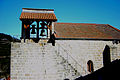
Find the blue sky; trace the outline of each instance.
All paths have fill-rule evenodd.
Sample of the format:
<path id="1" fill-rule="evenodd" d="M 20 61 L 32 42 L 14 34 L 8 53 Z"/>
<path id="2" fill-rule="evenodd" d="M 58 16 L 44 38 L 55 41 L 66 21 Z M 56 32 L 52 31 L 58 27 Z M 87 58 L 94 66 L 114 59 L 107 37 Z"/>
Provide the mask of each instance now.
<path id="1" fill-rule="evenodd" d="M 119 29 L 120 29 L 120 0 L 0 0 L 0 33 L 4 33 L 12 35 L 21 35 L 21 21 L 19 19 L 20 15 L 22 11 L 22 8 L 32 8 L 49 9 L 54 9 L 55 11 L 56 16 L 58 20 L 57 22 L 61 22 L 78 23 L 88 23 L 105 24 L 109 24 Z"/>

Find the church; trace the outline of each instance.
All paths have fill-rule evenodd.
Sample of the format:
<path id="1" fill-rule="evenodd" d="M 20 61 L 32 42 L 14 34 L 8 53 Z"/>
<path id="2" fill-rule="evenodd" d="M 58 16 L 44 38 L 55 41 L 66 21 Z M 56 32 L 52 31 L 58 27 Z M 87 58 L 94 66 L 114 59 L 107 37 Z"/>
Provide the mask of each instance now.
<path id="1" fill-rule="evenodd" d="M 93 73 L 95 71 L 107 65 L 111 62 L 117 59 L 120 59 L 120 30 L 108 24 L 102 24 L 82 23 L 61 23 L 57 22 L 57 17 L 56 17 L 53 9 L 41 9 L 23 8 L 20 17 L 21 23 L 22 21 L 21 32 L 21 42 L 17 42 L 11 43 L 11 71 L 10 76 L 11 74 L 11 80 L 73 80 L 77 78 L 78 77 Z"/>

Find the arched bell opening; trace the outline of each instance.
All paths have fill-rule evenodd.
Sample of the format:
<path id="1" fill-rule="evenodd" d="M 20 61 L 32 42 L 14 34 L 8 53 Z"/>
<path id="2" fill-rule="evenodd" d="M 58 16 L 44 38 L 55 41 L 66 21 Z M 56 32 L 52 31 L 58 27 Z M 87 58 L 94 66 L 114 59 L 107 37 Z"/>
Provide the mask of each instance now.
<path id="1" fill-rule="evenodd" d="M 37 38 L 37 33 L 36 35 L 37 32 L 36 27 L 37 29 L 37 24 L 35 20 L 30 26 L 30 38 Z"/>
<path id="2" fill-rule="evenodd" d="M 40 24 L 39 32 L 39 36 L 40 40 L 42 38 L 48 38 L 48 29 L 47 25 L 48 25 L 46 21 L 41 21 Z"/>

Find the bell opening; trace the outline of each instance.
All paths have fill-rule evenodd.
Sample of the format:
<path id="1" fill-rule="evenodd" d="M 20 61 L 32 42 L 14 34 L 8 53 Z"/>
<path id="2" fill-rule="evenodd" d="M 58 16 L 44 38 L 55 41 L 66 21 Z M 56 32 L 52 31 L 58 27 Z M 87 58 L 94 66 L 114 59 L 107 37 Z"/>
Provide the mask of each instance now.
<path id="1" fill-rule="evenodd" d="M 42 29 L 40 35 L 41 36 L 46 36 L 45 31 L 46 30 Z"/>
<path id="2" fill-rule="evenodd" d="M 35 26 L 37 25 L 32 25 L 32 30 L 31 34 L 36 34 L 35 30 Z"/>

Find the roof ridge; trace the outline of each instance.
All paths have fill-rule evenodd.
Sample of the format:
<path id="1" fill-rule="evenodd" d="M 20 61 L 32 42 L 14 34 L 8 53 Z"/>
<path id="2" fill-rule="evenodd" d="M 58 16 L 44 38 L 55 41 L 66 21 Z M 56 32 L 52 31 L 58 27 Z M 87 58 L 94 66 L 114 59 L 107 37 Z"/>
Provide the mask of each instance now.
<path id="1" fill-rule="evenodd" d="M 108 25 L 106 24 L 102 24 L 90 23 L 72 23 L 66 22 L 68 23 L 62 22 L 56 22 L 54 23 L 63 24 L 79 24 L 92 25 Z"/>
<path id="2" fill-rule="evenodd" d="M 54 11 L 54 9 L 40 9 L 36 8 L 38 9 L 34 8 L 23 8 L 21 9 L 30 10 L 37 10 L 48 11 Z"/>

